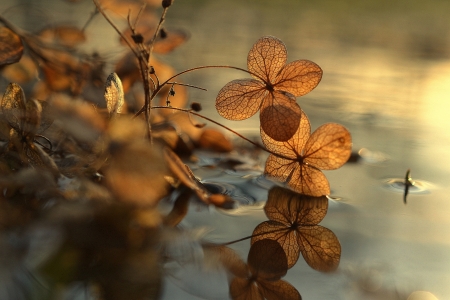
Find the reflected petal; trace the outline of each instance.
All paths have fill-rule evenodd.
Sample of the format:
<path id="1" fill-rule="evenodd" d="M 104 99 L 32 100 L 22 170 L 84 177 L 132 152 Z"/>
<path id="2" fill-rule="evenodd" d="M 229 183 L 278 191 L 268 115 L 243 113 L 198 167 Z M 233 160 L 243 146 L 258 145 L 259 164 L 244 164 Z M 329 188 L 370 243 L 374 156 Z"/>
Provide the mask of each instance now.
<path id="1" fill-rule="evenodd" d="M 275 91 L 270 93 L 265 97 L 261 107 L 260 118 L 261 129 L 269 136 L 276 141 L 286 141 L 293 137 L 299 126 L 302 113 L 300 107 L 296 102 L 294 97 L 288 93 L 284 93 L 277 91 Z"/>
<path id="2" fill-rule="evenodd" d="M 314 226 L 310 226 L 300 227 L 298 231 L 298 242 L 302 254 L 305 260 L 310 267 L 318 271 L 327 272 L 334 271 L 338 266 L 340 261 L 341 249 L 339 241 L 333 232 L 327 228 L 317 225 Z"/>
<path id="3" fill-rule="evenodd" d="M 230 295 L 233 300 L 264 300 L 262 293 L 257 286 L 254 281 L 244 278 L 240 278 L 236 277 L 238 278 L 234 278 L 230 285 Z"/>
<path id="4" fill-rule="evenodd" d="M 311 91 L 317 86 L 320 81 L 322 77 L 322 69 L 318 65 L 313 62 L 306 60 L 297 60 L 286 65 L 281 71 L 278 76 L 276 80 L 275 89 L 285 91 L 290 93 L 297 97 L 307 94 Z"/>
<path id="5" fill-rule="evenodd" d="M 216 108 L 219 114 L 223 117 L 230 120 L 243 120 L 248 118 L 255 114 L 259 109 L 262 101 L 267 92 L 264 84 L 260 81 L 252 79 L 241 79 L 237 80 L 234 80 L 226 84 L 219 92 L 216 99 Z"/>
<path id="6" fill-rule="evenodd" d="M 251 273 L 259 279 L 260 278 L 271 281 L 279 279 L 287 273 L 288 267 L 287 257 L 284 250 L 278 242 L 270 239 L 264 239 L 253 242 L 249 252 L 247 261 Z"/>
<path id="7" fill-rule="evenodd" d="M 283 41 L 271 36 L 267 36 L 259 39 L 253 46 L 248 55 L 247 62 L 248 70 L 269 82 L 274 83 L 278 73 L 282 69 L 286 62 L 287 58 L 287 51 Z"/>
<path id="8" fill-rule="evenodd" d="M 267 239 L 275 241 L 282 247 L 286 256 L 287 260 L 287 268 L 291 268 L 297 261 L 299 257 L 300 252 L 295 231 L 290 229 L 290 225 L 286 225 L 275 221 L 266 221 L 259 224 L 255 229 L 252 234 L 253 236 L 251 241 L 252 245 L 256 242 L 262 240 Z M 281 277 L 276 278 L 277 279 Z"/>
<path id="9" fill-rule="evenodd" d="M 295 287 L 294 287 L 289 283 L 283 280 L 279 280 L 274 282 L 264 281 L 258 281 L 261 289 L 264 295 L 265 299 L 281 299 L 298 300 L 302 299 L 300 294 Z"/>
<path id="10" fill-rule="evenodd" d="M 351 154 L 351 149 L 352 145 L 351 136 L 348 130 L 342 125 L 334 123 L 329 123 L 321 126 L 311 135 L 305 146 L 304 153 L 304 161 L 315 167 L 326 170 L 336 169 L 342 166 L 347 161 Z"/>

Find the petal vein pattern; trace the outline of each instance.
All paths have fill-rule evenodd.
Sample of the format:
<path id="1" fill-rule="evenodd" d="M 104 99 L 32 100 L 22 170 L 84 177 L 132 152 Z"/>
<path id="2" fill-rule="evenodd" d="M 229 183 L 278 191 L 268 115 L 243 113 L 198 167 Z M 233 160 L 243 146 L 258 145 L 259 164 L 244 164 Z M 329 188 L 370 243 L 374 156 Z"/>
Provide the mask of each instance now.
<path id="1" fill-rule="evenodd" d="M 216 108 L 219 114 L 223 117 L 230 120 L 244 120 L 254 115 L 259 109 L 264 98 L 268 93 L 264 86 L 264 83 L 260 81 L 252 79 L 240 79 L 238 80 L 234 80 L 228 83 L 220 90 L 216 100 Z"/>

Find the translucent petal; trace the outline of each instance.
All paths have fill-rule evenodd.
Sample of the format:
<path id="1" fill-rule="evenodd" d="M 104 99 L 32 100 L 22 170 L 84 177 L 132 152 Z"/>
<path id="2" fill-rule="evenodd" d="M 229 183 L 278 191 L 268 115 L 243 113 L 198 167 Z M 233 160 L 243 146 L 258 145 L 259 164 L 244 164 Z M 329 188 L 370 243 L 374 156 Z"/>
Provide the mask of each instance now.
<path id="1" fill-rule="evenodd" d="M 268 281 L 258 281 L 261 290 L 265 298 L 270 300 L 275 299 L 301 300 L 302 298 L 300 294 L 294 286 L 287 282 L 283 280 L 279 280 L 274 282 Z"/>
<path id="2" fill-rule="evenodd" d="M 286 181 L 288 187 L 297 192 L 303 194 L 317 197 L 330 194 L 329 184 L 327 179 L 323 173 L 320 170 L 302 163 L 297 163 L 290 177 Z"/>
<path id="3" fill-rule="evenodd" d="M 306 114 L 302 110 L 301 112 L 300 123 L 297 130 L 293 136 L 288 140 L 283 142 L 281 141 L 277 141 L 268 136 L 265 132 L 261 130 L 261 138 L 263 143 L 265 147 L 271 151 L 293 159 L 297 159 L 297 157 L 302 154 L 302 150 L 308 139 L 311 133 L 310 124 L 309 120 Z"/>
<path id="4" fill-rule="evenodd" d="M 253 46 L 249 52 L 247 62 L 248 70 L 263 79 L 269 83 L 275 83 L 277 75 L 286 63 L 287 57 L 287 51 L 283 41 L 271 36 L 267 36 L 259 39 Z"/>
<path id="5" fill-rule="evenodd" d="M 338 239 L 332 231 L 319 225 L 309 226 L 299 228 L 298 243 L 300 247 L 302 255 L 309 266 L 318 271 L 327 272 L 334 271 L 339 265 L 341 253 L 341 247 Z"/>
<path id="6" fill-rule="evenodd" d="M 248 118 L 255 114 L 260 108 L 261 103 L 264 97 L 267 93 L 267 91 L 264 84 L 260 81 L 252 79 L 241 79 L 232 81 L 226 84 L 219 92 L 216 99 L 216 108 L 219 114 L 223 117 L 230 120 L 243 120 Z"/>
<path id="7" fill-rule="evenodd" d="M 352 142 L 350 132 L 342 125 L 334 123 L 328 123 L 321 126 L 311 135 L 304 148 L 304 161 L 315 167 L 325 170 L 337 169 L 343 165 L 348 159 L 351 153 Z"/>
<path id="8" fill-rule="evenodd" d="M 282 69 L 277 78 L 274 87 L 275 89 L 284 91 L 288 92 L 297 97 L 304 95 L 308 93 L 316 87 L 320 81 L 322 77 L 322 69 L 318 65 L 313 62 L 306 60 L 298 60 L 288 64 Z"/>
<path id="9" fill-rule="evenodd" d="M 277 141 L 286 141 L 293 137 L 299 126 L 302 113 L 300 107 L 296 102 L 292 95 L 277 91 L 269 93 L 264 99 L 261 106 L 260 119 L 261 128 L 268 136 Z"/>

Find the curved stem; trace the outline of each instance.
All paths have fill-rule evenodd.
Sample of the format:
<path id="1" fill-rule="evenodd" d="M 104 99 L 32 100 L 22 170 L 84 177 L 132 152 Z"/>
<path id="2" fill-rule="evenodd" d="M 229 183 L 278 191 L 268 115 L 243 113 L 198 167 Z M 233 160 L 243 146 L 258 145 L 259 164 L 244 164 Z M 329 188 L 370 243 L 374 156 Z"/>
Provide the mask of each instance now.
<path id="1" fill-rule="evenodd" d="M 253 73 L 245 69 L 237 67 L 225 65 L 209 65 L 207 66 L 201 66 L 188 69 L 183 71 L 179 73 L 174 75 L 168 79 L 164 82 L 161 84 L 163 85 L 170 81 L 174 78 L 184 74 L 187 73 L 198 70 L 202 69 L 211 68 L 226 68 L 233 69 L 245 72 L 259 79 L 264 82 L 266 82 L 265 80 L 256 74 Z"/>
<path id="2" fill-rule="evenodd" d="M 225 243 L 221 244 L 219 244 L 225 246 L 229 245 L 242 241 L 255 237 L 267 234 L 279 232 L 289 230 L 289 228 L 278 228 L 280 229 L 276 229 L 269 231 L 263 232 L 253 235 L 252 235 L 242 238 Z"/>

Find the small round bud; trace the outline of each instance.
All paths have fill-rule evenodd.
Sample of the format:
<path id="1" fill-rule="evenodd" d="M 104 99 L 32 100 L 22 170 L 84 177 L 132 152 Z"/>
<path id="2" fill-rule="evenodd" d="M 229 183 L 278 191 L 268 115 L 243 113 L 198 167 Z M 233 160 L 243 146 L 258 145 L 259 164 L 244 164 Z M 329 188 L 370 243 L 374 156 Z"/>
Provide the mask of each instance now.
<path id="1" fill-rule="evenodd" d="M 149 69 L 149 74 L 155 74 L 155 71 L 153 66 L 150 66 Z"/>
<path id="2" fill-rule="evenodd" d="M 191 105 L 191 109 L 196 112 L 198 112 L 202 110 L 201 104 L 197 102 L 193 102 Z"/>
<path id="3" fill-rule="evenodd" d="M 164 28 L 161 28 L 160 33 L 160 35 L 161 39 L 165 39 L 167 37 L 167 33 Z"/>
<path id="4" fill-rule="evenodd" d="M 162 2 L 162 6 L 163 8 L 167 8 L 171 6 L 173 2 L 173 0 L 163 0 Z"/>
<path id="5" fill-rule="evenodd" d="M 133 40 L 136 44 L 140 44 L 144 42 L 144 39 L 142 35 L 140 34 L 136 34 L 131 36 Z"/>

